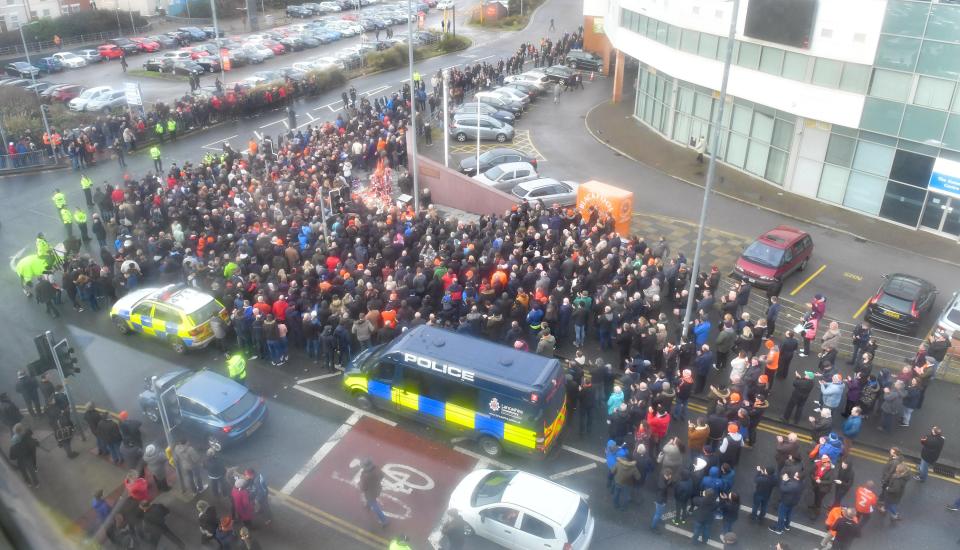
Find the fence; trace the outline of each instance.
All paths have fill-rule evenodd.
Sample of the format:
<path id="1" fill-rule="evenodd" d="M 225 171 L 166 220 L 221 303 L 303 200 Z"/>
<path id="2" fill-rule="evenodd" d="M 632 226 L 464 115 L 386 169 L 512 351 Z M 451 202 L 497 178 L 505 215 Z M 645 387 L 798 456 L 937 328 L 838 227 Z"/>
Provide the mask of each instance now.
<path id="1" fill-rule="evenodd" d="M 4 171 L 17 170 L 41 166 L 54 165 L 57 163 L 44 151 L 31 151 L 26 153 L 19 153 L 13 155 L 5 154 L 0 155 L 0 172 Z"/>
<path id="2" fill-rule="evenodd" d="M 147 33 L 150 28 L 149 23 L 147 26 L 137 27 L 134 33 L 115 31 L 108 31 L 97 33 L 76 35 L 62 38 L 61 49 L 67 50 L 86 45 L 100 45 L 111 39 L 126 36 L 134 36 Z M 55 52 L 59 50 L 52 40 L 27 42 L 28 51 L 34 53 Z M 0 56 L 9 56 L 24 55 L 24 49 L 22 44 L 18 43 L 14 45 L 0 47 Z"/>

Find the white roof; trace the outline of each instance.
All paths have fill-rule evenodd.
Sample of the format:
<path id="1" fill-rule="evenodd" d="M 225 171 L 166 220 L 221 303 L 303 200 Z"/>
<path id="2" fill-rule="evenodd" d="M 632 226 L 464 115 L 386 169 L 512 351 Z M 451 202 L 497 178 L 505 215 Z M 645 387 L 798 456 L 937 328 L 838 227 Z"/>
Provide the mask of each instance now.
<path id="1" fill-rule="evenodd" d="M 581 498 L 579 494 L 572 490 L 540 477 L 519 470 L 509 484 L 502 497 L 501 502 L 512 504 L 535 512 L 563 526 L 567 525 L 574 515 L 579 507 Z"/>

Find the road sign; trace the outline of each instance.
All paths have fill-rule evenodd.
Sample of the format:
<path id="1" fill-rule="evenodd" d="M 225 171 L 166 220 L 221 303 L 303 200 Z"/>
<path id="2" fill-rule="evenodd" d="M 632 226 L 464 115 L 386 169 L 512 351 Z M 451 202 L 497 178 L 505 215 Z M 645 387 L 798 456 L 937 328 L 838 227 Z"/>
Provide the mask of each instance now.
<path id="1" fill-rule="evenodd" d="M 126 82 L 124 88 L 126 101 L 129 106 L 143 106 L 142 94 L 138 83 L 130 82 Z"/>

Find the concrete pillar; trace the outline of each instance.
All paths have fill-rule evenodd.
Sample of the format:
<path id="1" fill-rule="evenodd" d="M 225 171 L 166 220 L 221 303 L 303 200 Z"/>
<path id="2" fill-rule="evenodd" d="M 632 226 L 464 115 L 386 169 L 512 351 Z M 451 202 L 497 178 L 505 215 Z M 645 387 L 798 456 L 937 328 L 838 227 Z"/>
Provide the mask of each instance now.
<path id="1" fill-rule="evenodd" d="M 618 103 L 622 100 L 624 73 L 624 69 L 625 57 L 622 51 L 617 50 L 615 59 L 613 91 L 612 98 L 612 102 Z"/>

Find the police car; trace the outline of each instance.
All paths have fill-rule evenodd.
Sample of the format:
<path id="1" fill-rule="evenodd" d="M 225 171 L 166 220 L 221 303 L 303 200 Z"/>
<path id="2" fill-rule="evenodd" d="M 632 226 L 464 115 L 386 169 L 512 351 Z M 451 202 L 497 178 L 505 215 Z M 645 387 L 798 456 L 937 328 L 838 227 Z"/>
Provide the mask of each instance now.
<path id="1" fill-rule="evenodd" d="M 110 313 L 111 318 L 122 334 L 136 332 L 164 340 L 176 353 L 183 353 L 188 349 L 201 349 L 212 341 L 214 336 L 210 321 L 215 315 L 227 322 L 227 314 L 222 304 L 212 296 L 194 289 L 178 285 L 170 285 L 162 288 L 145 288 L 136 290 L 119 299 L 113 306 Z"/>

